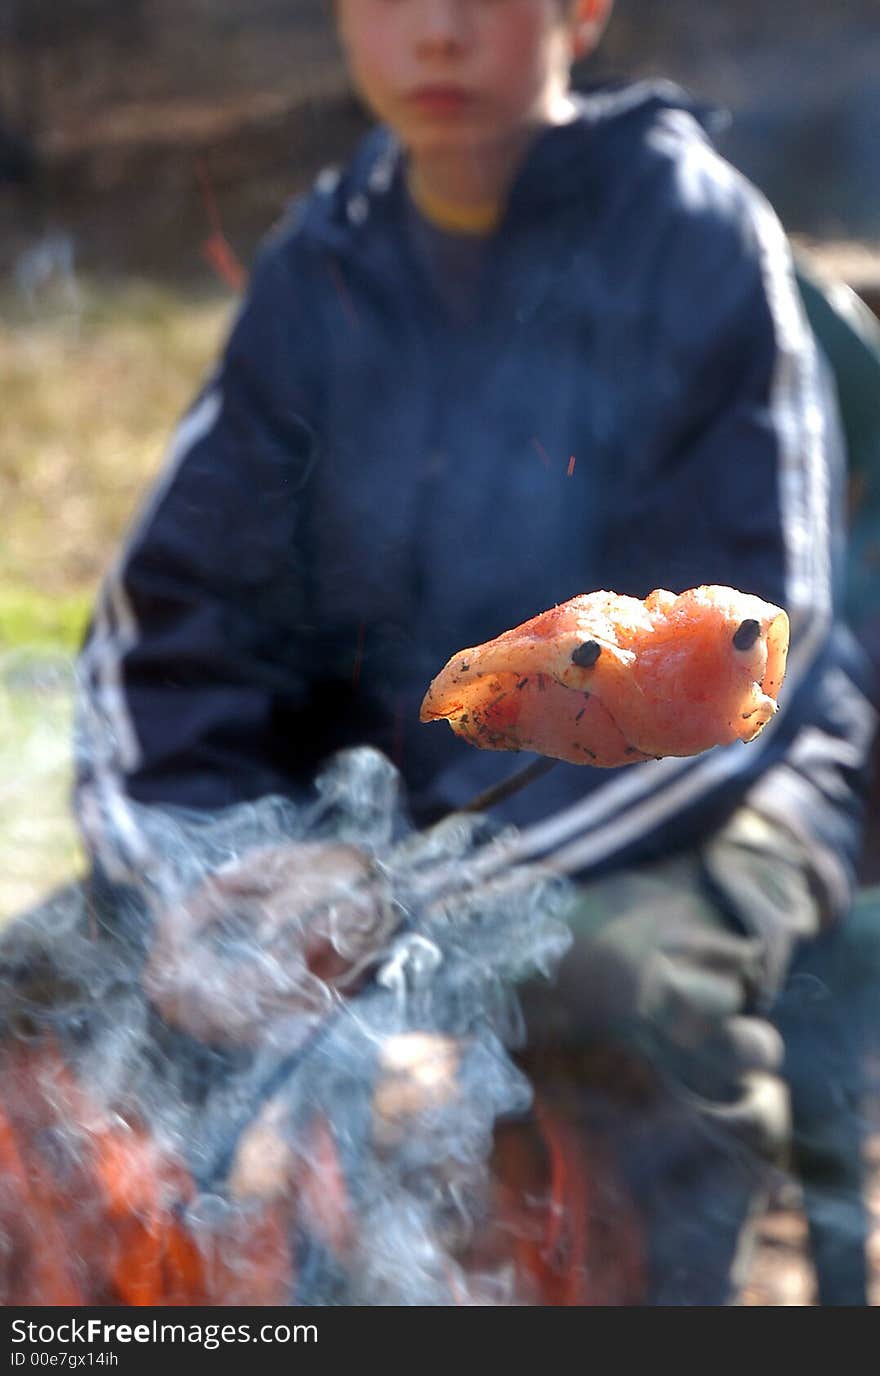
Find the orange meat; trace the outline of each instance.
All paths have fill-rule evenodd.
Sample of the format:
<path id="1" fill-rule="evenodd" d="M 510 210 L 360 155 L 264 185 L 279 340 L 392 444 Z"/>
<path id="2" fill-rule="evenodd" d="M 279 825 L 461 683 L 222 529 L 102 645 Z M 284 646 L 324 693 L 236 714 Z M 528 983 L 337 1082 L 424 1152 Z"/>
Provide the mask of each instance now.
<path id="1" fill-rule="evenodd" d="M 421 707 L 421 721 L 445 720 L 466 741 L 481 748 L 535 752 L 577 764 L 611 767 L 652 758 L 695 755 L 716 745 L 753 740 L 774 714 L 788 650 L 789 624 L 785 611 L 756 597 L 722 586 L 704 586 L 678 594 L 656 589 L 644 601 L 603 591 L 577 596 L 479 646 L 457 652 L 432 682 Z"/>

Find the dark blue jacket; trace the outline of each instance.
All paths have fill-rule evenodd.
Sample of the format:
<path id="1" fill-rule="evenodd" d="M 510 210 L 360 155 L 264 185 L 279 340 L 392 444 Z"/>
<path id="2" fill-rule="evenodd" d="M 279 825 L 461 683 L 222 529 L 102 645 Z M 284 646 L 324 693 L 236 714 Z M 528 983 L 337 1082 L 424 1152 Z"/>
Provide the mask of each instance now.
<path id="1" fill-rule="evenodd" d="M 580 592 L 604 587 L 642 597 L 652 589 L 726 583 L 788 608 L 794 641 L 779 716 L 755 743 L 611 772 L 561 765 L 506 807 L 523 824 L 549 818 L 547 848 L 565 847 L 584 873 L 698 839 L 747 794 L 809 839 L 829 888 L 843 902 L 858 842 L 858 790 L 873 719 L 859 686 L 860 663 L 835 615 L 842 473 L 835 415 L 796 295 L 785 237 L 764 199 L 718 156 L 680 91 L 639 85 L 585 97 L 577 121 L 542 134 L 523 167 L 490 250 L 472 324 L 455 323 L 436 296 L 408 234 L 399 146 L 383 129 L 368 137 L 342 175 L 325 174 L 265 246 L 221 363 L 178 430 L 166 470 L 108 580 L 84 651 L 78 798 L 85 832 L 108 868 L 124 866 L 130 799 L 212 808 L 271 792 L 298 793 L 332 750 L 371 741 L 401 765 L 416 821 L 427 821 L 512 771 L 513 757 L 471 749 L 442 727 L 418 724 L 419 699 L 446 658 Z"/>

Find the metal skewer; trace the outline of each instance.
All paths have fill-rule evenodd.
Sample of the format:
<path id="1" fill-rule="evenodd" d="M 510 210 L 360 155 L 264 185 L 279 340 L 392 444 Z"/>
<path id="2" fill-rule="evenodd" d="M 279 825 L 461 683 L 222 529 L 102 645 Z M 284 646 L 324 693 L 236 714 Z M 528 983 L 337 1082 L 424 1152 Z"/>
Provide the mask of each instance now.
<path id="1" fill-rule="evenodd" d="M 456 811 L 469 814 L 484 811 L 516 794 L 527 786 L 545 775 L 559 763 L 556 759 L 542 757 L 515 771 L 506 779 L 486 789 Z"/>

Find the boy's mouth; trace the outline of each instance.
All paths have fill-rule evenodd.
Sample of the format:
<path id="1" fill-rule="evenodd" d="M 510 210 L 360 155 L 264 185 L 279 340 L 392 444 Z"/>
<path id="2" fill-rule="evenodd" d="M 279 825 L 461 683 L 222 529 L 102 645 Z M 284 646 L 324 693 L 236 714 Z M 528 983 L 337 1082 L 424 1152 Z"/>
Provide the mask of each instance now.
<path id="1" fill-rule="evenodd" d="M 474 103 L 474 96 L 466 88 L 445 84 L 434 84 L 414 88 L 406 94 L 407 103 L 425 112 L 436 113 L 455 113 L 471 107 Z"/>

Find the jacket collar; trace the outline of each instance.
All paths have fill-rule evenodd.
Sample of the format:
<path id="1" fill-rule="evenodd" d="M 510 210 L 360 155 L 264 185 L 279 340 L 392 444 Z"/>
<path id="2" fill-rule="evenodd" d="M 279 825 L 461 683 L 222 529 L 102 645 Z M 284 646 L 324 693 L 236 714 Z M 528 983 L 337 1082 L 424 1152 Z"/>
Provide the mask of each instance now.
<path id="1" fill-rule="evenodd" d="M 534 141 L 512 187 L 505 220 L 545 213 L 551 206 L 579 195 L 611 170 L 626 169 L 638 155 L 638 147 L 649 130 L 675 113 L 680 138 L 704 139 L 727 123 L 724 113 L 698 103 L 670 81 L 647 81 L 631 83 L 607 83 L 574 96 L 578 113 L 570 123 L 545 129 Z M 397 137 L 385 126 L 377 126 L 361 141 L 348 168 L 342 174 L 329 169 L 317 179 L 318 204 L 309 219 L 309 228 L 336 252 L 344 252 L 348 243 L 356 240 L 359 252 L 374 225 L 384 223 L 388 208 L 402 188 L 406 155 Z"/>

